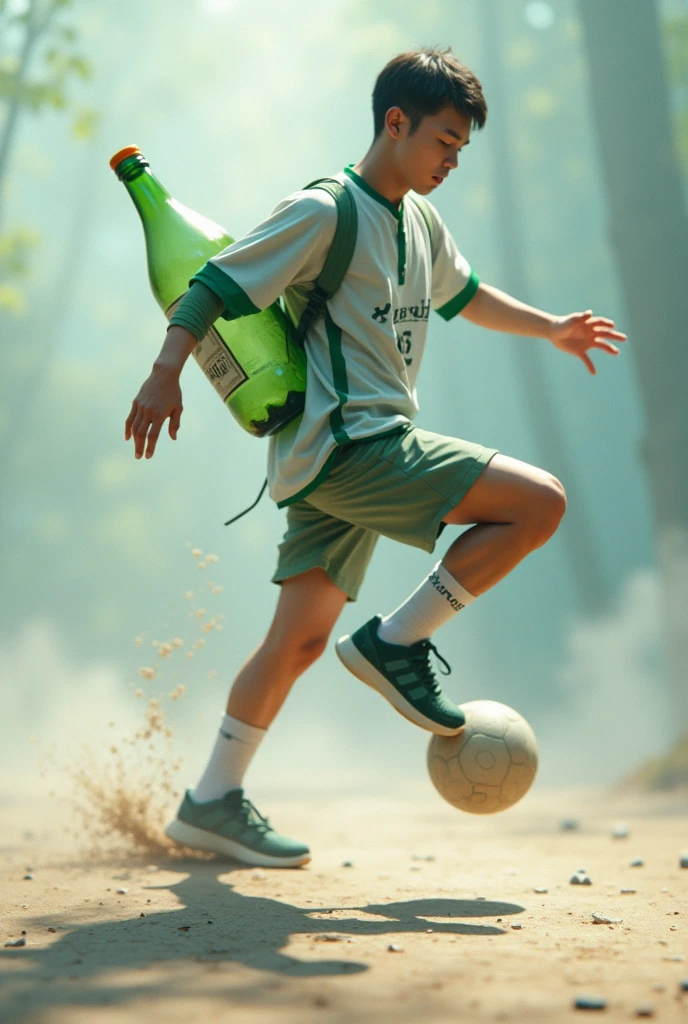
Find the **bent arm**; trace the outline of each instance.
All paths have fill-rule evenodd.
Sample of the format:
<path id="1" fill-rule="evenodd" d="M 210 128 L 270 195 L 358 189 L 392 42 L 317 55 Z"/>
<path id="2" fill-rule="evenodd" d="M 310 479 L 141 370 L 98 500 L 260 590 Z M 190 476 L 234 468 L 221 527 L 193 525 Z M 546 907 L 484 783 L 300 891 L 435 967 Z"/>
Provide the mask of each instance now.
<path id="1" fill-rule="evenodd" d="M 162 348 L 154 364 L 154 368 L 173 370 L 180 373 L 188 357 L 207 333 L 210 327 L 224 310 L 224 303 L 212 290 L 200 282 L 194 281 L 171 318 Z"/>
<path id="2" fill-rule="evenodd" d="M 481 283 L 475 294 L 462 310 L 460 315 L 471 322 L 496 331 L 534 337 L 541 337 L 551 341 L 552 327 L 558 318 L 548 313 L 525 304 L 493 286 Z"/>

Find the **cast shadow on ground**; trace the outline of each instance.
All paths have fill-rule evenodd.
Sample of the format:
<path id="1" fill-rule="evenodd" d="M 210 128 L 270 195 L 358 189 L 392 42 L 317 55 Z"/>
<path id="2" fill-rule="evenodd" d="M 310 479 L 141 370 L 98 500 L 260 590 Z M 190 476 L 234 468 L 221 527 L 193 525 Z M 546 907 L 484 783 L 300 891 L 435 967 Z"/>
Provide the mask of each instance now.
<path id="1" fill-rule="evenodd" d="M 184 879 L 166 886 L 147 885 L 127 895 L 133 916 L 125 920 L 73 925 L 63 916 L 39 916 L 27 920 L 28 946 L 18 949 L 3 949 L 3 1024 L 19 1020 L 19 1016 L 46 1004 L 45 986 L 51 984 L 50 1007 L 124 1005 L 130 1000 L 160 996 L 185 998 L 186 979 L 167 973 L 162 981 L 129 984 L 107 976 L 111 973 L 190 961 L 224 966 L 243 965 L 254 969 L 300 978 L 355 974 L 368 970 L 367 963 L 354 959 L 300 959 L 282 952 L 293 935 L 309 934 L 331 949 L 336 943 L 322 938 L 326 935 L 343 936 L 342 950 L 356 950 L 345 941 L 360 936 L 398 937 L 401 933 L 433 931 L 458 935 L 501 935 L 506 930 L 498 926 L 466 923 L 466 919 L 512 915 L 524 911 L 521 905 L 504 902 L 430 898 L 357 906 L 295 906 L 269 897 L 241 895 L 225 878 L 234 871 L 247 869 L 231 864 L 219 866 L 218 862 L 176 861 L 173 869 L 190 872 Z M 147 893 L 164 887 L 180 900 L 180 908 L 155 912 L 145 901 Z M 47 948 L 30 948 L 50 925 L 66 933 Z M 368 916 L 360 918 L 339 916 L 349 911 Z M 309 892 L 317 897 L 317 889 L 310 883 Z M 259 986 L 253 985 L 254 997 L 259 998 Z M 6 961 L 17 961 L 15 972 Z"/>

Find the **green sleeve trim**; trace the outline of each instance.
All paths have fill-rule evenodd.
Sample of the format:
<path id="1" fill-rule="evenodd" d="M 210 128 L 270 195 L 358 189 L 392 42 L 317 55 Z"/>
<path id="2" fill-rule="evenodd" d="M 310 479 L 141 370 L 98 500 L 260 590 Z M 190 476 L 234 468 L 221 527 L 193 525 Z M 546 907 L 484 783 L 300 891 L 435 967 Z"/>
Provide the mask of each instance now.
<path id="1" fill-rule="evenodd" d="M 302 489 L 295 494 L 277 503 L 277 508 L 282 508 L 295 503 L 307 496 L 321 484 L 329 473 L 332 467 L 339 449 L 336 446 L 330 453 L 323 466 L 314 479 Z"/>
<path id="2" fill-rule="evenodd" d="M 460 312 L 474 296 L 480 284 L 480 280 L 477 274 L 471 270 L 471 274 L 467 283 L 462 290 L 452 299 L 441 307 L 436 310 L 438 314 L 448 321 Z"/>
<path id="3" fill-rule="evenodd" d="M 207 288 L 201 281 L 194 281 L 186 294 L 180 299 L 179 304 L 170 318 L 170 324 L 178 324 L 192 333 L 196 341 L 202 341 L 223 310 L 222 300 L 211 288 Z"/>
<path id="4" fill-rule="evenodd" d="M 261 312 L 259 308 L 252 301 L 243 289 L 224 271 L 208 261 L 192 278 L 189 283 L 197 280 L 213 290 L 223 301 L 225 310 L 221 315 L 227 321 Z"/>
<path id="5" fill-rule="evenodd" d="M 341 329 L 333 322 L 326 304 L 325 309 L 325 319 L 333 376 L 333 383 L 338 399 L 338 406 L 330 413 L 330 426 L 336 442 L 340 445 L 350 443 L 351 440 L 344 427 L 343 416 L 343 409 L 348 399 L 348 379 L 345 361 L 342 350 Z"/>

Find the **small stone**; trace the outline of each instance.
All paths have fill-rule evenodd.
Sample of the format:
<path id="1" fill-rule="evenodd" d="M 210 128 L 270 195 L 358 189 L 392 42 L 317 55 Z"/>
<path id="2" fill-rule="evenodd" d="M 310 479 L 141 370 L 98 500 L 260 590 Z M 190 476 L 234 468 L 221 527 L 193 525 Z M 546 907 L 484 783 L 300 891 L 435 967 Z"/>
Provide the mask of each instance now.
<path id="1" fill-rule="evenodd" d="M 621 923 L 623 919 L 619 918 L 613 918 L 594 912 L 592 914 L 593 921 L 596 923 L 609 924 L 617 923 Z"/>
<path id="2" fill-rule="evenodd" d="M 673 925 L 671 927 L 670 925 L 670 930 L 677 930 L 677 927 Z"/>
<path id="3" fill-rule="evenodd" d="M 667 887 L 662 887 L 661 892 L 663 892 L 665 893 L 669 891 Z"/>
<path id="4" fill-rule="evenodd" d="M 574 1002 L 574 1007 L 580 1009 L 587 1009 L 592 1010 L 605 1009 L 607 1005 L 607 1001 L 603 997 L 590 995 L 584 995 L 576 998 Z"/>
<path id="5" fill-rule="evenodd" d="M 23 877 L 24 880 L 33 880 L 35 876 L 31 873 L 26 873 Z"/>
<path id="6" fill-rule="evenodd" d="M 684 978 L 679 981 L 679 986 L 682 991 L 688 991 L 688 978 Z"/>
<path id="7" fill-rule="evenodd" d="M 634 867 L 640 867 L 644 866 L 644 861 L 641 857 L 636 857 L 629 862 L 629 866 Z"/>
<path id="8" fill-rule="evenodd" d="M 650 1017 L 654 1016 L 655 1012 L 655 1008 L 653 1004 L 641 1004 L 636 1008 L 635 1012 L 636 1016 L 643 1017 Z"/>
<path id="9" fill-rule="evenodd" d="M 637 890 L 633 888 L 622 888 L 620 891 L 621 894 L 634 894 L 638 891 Z"/>
<path id="10" fill-rule="evenodd" d="M 584 874 L 579 871 L 570 877 L 570 884 L 576 884 L 591 885 L 592 883 L 590 878 L 588 875 Z"/>
<path id="11" fill-rule="evenodd" d="M 534 887 L 533 891 L 536 893 L 541 894 L 549 892 L 547 887 Z"/>
<path id="12" fill-rule="evenodd" d="M 257 869 L 252 872 L 251 878 L 255 880 L 262 880 L 266 878 L 266 874 L 262 869 Z"/>
<path id="13" fill-rule="evenodd" d="M 477 896 L 475 897 L 476 901 L 485 901 L 486 899 L 486 897 L 482 896 Z"/>
<path id="14" fill-rule="evenodd" d="M 683 962 L 686 958 L 682 955 L 671 955 L 673 956 L 664 957 L 663 959 L 668 962 Z"/>
<path id="15" fill-rule="evenodd" d="M 57 930 L 53 927 L 49 927 L 48 926 L 47 931 L 51 933 L 55 933 L 56 931 Z"/>
<path id="16" fill-rule="evenodd" d="M 342 863 L 342 867 L 351 868 L 354 866 L 352 862 L 347 860 Z"/>
<path id="17" fill-rule="evenodd" d="M 682 851 L 679 860 L 679 864 L 680 868 L 688 868 L 688 851 Z"/>
<path id="18" fill-rule="evenodd" d="M 26 940 L 23 936 L 15 940 L 9 940 L 4 943 L 4 947 L 22 947 L 26 945 Z"/>
<path id="19" fill-rule="evenodd" d="M 612 834 L 612 838 L 618 839 L 627 838 L 629 834 L 629 830 L 628 826 L 624 823 L 616 823 L 612 829 L 611 836 Z"/>
<path id="20" fill-rule="evenodd" d="M 402 952 L 404 951 L 402 946 L 396 943 L 390 943 L 387 947 L 387 951 L 394 952 Z"/>
<path id="21" fill-rule="evenodd" d="M 561 830 L 569 831 L 575 830 L 579 828 L 579 821 L 574 818 L 565 818 L 561 820 L 560 825 Z"/>
<path id="22" fill-rule="evenodd" d="M 518 923 L 513 923 L 512 925 L 511 923 L 511 928 L 515 930 L 519 930 L 522 929 L 522 924 Z"/>
<path id="23" fill-rule="evenodd" d="M 128 888 L 124 887 L 119 887 L 115 890 L 117 894 L 127 894 L 128 892 Z"/>

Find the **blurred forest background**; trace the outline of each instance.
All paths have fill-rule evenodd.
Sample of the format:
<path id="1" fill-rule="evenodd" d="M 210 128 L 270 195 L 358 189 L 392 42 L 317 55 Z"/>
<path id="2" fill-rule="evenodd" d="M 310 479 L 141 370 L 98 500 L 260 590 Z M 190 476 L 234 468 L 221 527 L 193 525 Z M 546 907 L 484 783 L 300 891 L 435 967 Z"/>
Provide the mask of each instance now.
<path id="1" fill-rule="evenodd" d="M 688 2 L 675 0 L 628 4 L 621 0 L 424 0 L 334 0 L 307 13 L 293 0 L 168 0 L 164 7 L 125 0 L 111 6 L 86 0 L 0 0 L 0 445 L 2 604 L 0 643 L 6 792 L 48 785 L 34 773 L 36 747 L 107 741 L 109 722 L 132 729 L 144 710 L 135 690 L 164 697 L 181 682 L 187 692 L 166 708 L 185 785 L 194 783 L 210 751 L 232 678 L 266 630 L 279 591 L 270 581 L 286 516 L 267 500 L 233 527 L 221 524 L 253 501 L 263 480 L 265 444 L 240 431 L 191 359 L 181 376 L 184 410 L 176 444 L 163 427 L 154 459 L 136 461 L 123 423 L 163 341 L 166 324 L 148 287 L 141 222 L 107 161 L 123 145 L 138 144 L 170 195 L 241 237 L 291 191 L 360 159 L 372 140 L 371 92 L 377 72 L 395 53 L 423 44 L 448 45 L 482 80 L 490 113 L 449 183 L 432 198 L 480 278 L 557 315 L 592 308 L 630 336 L 618 358 L 596 353 L 597 376 L 540 340 L 496 335 L 463 321 L 433 318 L 419 389 L 422 427 L 479 441 L 556 473 L 567 488 L 570 507 L 556 536 L 434 638 L 453 670 L 445 689 L 457 702 L 488 697 L 514 706 L 532 723 L 541 745 L 540 784 L 611 783 L 668 748 L 688 729 L 688 432 L 685 410 L 687 371 Z M 369 791 L 424 777 L 426 738 L 341 667 L 331 648 L 294 689 L 247 775 L 248 792 Z M 338 634 L 396 606 L 433 564 L 424 553 L 381 540 L 359 601 L 344 610 Z M 184 645 L 163 658 L 154 643 L 176 638 Z"/>

